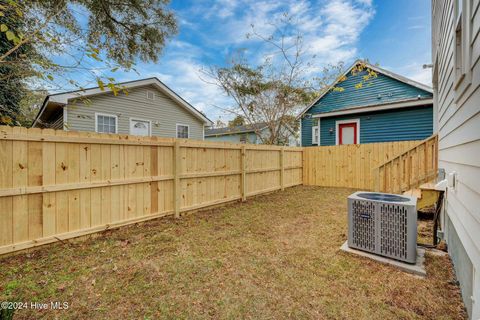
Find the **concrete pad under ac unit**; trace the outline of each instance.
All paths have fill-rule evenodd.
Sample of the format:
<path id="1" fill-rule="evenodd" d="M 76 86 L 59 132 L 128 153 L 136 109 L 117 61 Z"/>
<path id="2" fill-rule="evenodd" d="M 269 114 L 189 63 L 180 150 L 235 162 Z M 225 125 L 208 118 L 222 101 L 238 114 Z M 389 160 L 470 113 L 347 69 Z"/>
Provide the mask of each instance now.
<path id="1" fill-rule="evenodd" d="M 388 264 L 401 270 L 421 277 L 426 277 L 426 271 L 424 262 L 425 260 L 425 249 L 423 248 L 417 247 L 417 256 L 415 264 L 411 264 L 392 259 L 367 252 L 350 248 L 347 241 L 339 248 L 343 251 L 354 254 L 374 260 L 381 263 Z"/>

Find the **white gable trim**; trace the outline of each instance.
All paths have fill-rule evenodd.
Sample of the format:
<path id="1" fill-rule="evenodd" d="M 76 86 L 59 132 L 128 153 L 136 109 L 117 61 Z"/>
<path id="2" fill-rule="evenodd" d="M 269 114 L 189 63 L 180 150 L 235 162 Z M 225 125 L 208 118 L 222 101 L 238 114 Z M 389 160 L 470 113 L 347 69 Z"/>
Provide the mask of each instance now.
<path id="1" fill-rule="evenodd" d="M 127 89 L 150 85 L 154 86 L 172 99 L 207 125 L 213 125 L 213 122 L 187 102 L 176 93 L 156 78 L 148 78 L 129 82 L 119 83 L 117 85 Z M 107 87 L 102 90 L 98 87 L 88 89 L 69 92 L 50 95 L 46 100 L 38 117 L 37 117 L 32 125 L 33 128 L 48 102 L 54 102 L 66 105 L 70 99 L 85 97 L 95 95 L 107 93 L 113 91 Z"/>
<path id="2" fill-rule="evenodd" d="M 337 85 L 341 78 L 346 77 L 355 66 L 359 63 L 365 63 L 366 67 L 371 69 L 378 73 L 386 75 L 392 78 L 410 85 L 431 93 L 434 93 L 431 87 L 425 85 L 392 72 L 370 64 L 361 60 L 357 60 L 341 75 L 316 99 L 309 105 L 304 109 L 302 111 L 297 117 L 299 120 L 306 111 L 307 111 L 328 93 L 333 88 Z"/>
<path id="3" fill-rule="evenodd" d="M 353 114 L 361 113 L 366 112 L 396 109 L 411 107 L 415 106 L 432 105 L 433 103 L 433 99 L 423 99 L 419 100 L 407 100 L 403 102 L 399 102 L 390 104 L 380 105 L 367 106 L 357 107 L 353 107 L 348 109 L 323 113 L 312 115 L 312 118 L 318 118 L 335 116 Z"/>

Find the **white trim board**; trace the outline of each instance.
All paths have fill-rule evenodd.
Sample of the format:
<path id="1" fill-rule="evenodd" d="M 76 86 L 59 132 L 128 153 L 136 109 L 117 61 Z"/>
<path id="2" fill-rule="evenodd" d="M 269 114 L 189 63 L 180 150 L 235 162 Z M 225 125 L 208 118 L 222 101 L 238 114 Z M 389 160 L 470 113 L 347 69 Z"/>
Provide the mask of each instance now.
<path id="1" fill-rule="evenodd" d="M 320 146 L 321 145 L 321 141 L 320 122 L 321 122 L 320 119 L 317 119 L 317 121 L 316 125 L 313 125 L 312 125 L 311 129 L 311 135 L 312 139 L 311 140 L 311 144 L 314 145 Z M 317 141 L 315 143 L 314 139 L 315 133 L 314 135 L 315 129 L 318 129 L 318 133 L 316 136 Z M 313 124 L 313 120 L 312 119 L 312 123 Z"/>
<path id="2" fill-rule="evenodd" d="M 307 111 L 328 93 L 340 80 L 342 78 L 350 73 L 350 72 L 357 64 L 362 63 L 366 65 L 366 67 L 371 69 L 378 73 L 386 75 L 392 78 L 420 89 L 428 92 L 433 93 L 433 91 L 431 87 L 425 85 L 418 82 L 379 67 L 372 65 L 371 64 L 361 60 L 356 60 L 351 66 L 330 85 L 323 93 L 304 109 L 301 112 L 297 117 L 299 120 L 306 111 Z"/>
<path id="3" fill-rule="evenodd" d="M 316 114 L 312 115 L 312 118 L 318 118 L 335 116 L 361 113 L 386 110 L 406 108 L 410 107 L 419 106 L 424 106 L 422 105 L 428 106 L 433 104 L 433 99 L 423 99 L 421 100 L 406 100 L 406 101 L 389 104 L 381 105 L 368 106 L 354 107 L 344 110 L 335 111 L 324 113 Z"/>
<path id="4" fill-rule="evenodd" d="M 311 128 L 312 134 L 311 133 L 312 139 L 312 145 L 319 145 L 319 126 L 317 124 L 316 126 L 312 126 Z M 318 134 L 315 134 L 315 130 L 318 130 L 317 133 Z M 316 137 L 316 139 L 313 138 Z"/>
<path id="5" fill-rule="evenodd" d="M 68 131 L 68 122 L 67 124 L 68 119 L 67 106 L 63 106 L 63 123 L 62 127 L 64 131 Z"/>
<path id="6" fill-rule="evenodd" d="M 304 146 L 302 144 L 302 138 L 303 134 L 302 129 L 302 121 L 300 118 L 299 122 L 300 121 L 299 125 L 300 135 L 300 147 Z"/>
<path id="7" fill-rule="evenodd" d="M 339 125 L 342 124 L 352 123 L 356 123 L 356 127 L 357 133 L 356 131 L 357 142 L 354 144 L 360 144 L 360 119 L 356 118 L 358 119 L 353 119 L 339 120 L 335 122 L 335 145 L 339 145 Z"/>
<path id="8" fill-rule="evenodd" d="M 321 119 L 319 119 L 317 120 L 318 132 L 318 138 L 317 136 L 318 141 L 317 145 L 320 146 L 321 146 Z"/>

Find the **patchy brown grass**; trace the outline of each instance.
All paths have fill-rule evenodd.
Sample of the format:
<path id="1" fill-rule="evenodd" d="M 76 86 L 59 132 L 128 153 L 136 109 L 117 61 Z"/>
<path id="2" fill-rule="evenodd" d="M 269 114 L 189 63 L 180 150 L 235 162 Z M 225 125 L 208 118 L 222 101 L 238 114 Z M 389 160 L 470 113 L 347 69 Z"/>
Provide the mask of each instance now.
<path id="1" fill-rule="evenodd" d="M 418 220 L 417 227 L 417 242 L 423 244 L 429 245 L 433 245 L 433 224 L 434 226 L 433 220 L 429 220 L 421 219 L 422 220 Z"/>
<path id="2" fill-rule="evenodd" d="M 55 311 L 19 310 L 15 319 L 49 318 L 76 319 L 123 318 L 127 319 L 186 318 L 244 318 L 267 319 L 289 318 L 342 319 L 462 319 L 466 317 L 448 257 L 426 255 L 427 279 L 415 277 L 388 266 L 341 252 L 338 247 L 346 240 L 346 197 L 353 190 L 313 187 L 296 187 L 285 191 L 259 197 L 248 202 L 200 212 L 179 219 L 165 218 L 119 229 L 82 242 L 51 245 L 28 253 L 0 259 L 0 301 L 67 301 L 70 305 L 69 310 Z"/>

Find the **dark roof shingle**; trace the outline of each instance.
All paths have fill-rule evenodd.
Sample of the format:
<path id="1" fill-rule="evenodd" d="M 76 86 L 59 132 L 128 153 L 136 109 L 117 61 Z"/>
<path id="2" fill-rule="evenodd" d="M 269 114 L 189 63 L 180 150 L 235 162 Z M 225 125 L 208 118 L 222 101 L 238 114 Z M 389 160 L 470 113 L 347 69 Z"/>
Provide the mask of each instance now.
<path id="1" fill-rule="evenodd" d="M 254 132 L 258 130 L 260 130 L 266 127 L 267 126 L 266 122 L 262 122 L 250 125 L 245 125 L 232 127 L 228 127 L 212 129 L 206 129 L 205 132 L 205 136 L 208 136 L 225 135 L 243 133 Z"/>

